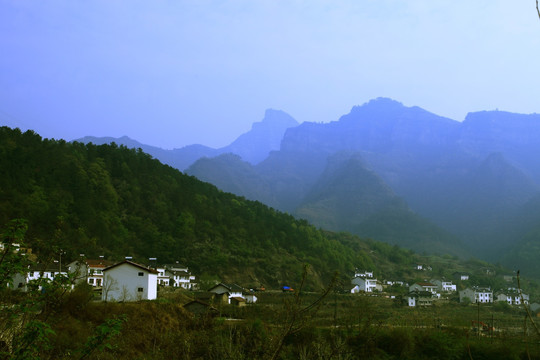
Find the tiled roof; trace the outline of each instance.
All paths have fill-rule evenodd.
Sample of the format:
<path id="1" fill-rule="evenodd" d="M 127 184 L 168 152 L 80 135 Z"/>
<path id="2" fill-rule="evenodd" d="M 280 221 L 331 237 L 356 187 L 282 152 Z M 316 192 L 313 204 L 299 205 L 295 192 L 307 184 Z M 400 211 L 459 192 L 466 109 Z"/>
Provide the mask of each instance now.
<path id="1" fill-rule="evenodd" d="M 152 274 L 158 274 L 158 271 L 154 269 L 146 267 L 143 265 L 132 262 L 128 260 L 124 260 L 124 261 L 118 263 L 111 266 L 105 268 L 104 271 L 107 271 L 113 268 L 121 265 L 126 264 L 133 266 L 146 271 Z"/>
<path id="2" fill-rule="evenodd" d="M 109 260 L 99 259 L 86 259 L 85 261 L 88 266 L 90 267 L 101 268 L 99 267 L 104 268 L 110 266 L 114 264 L 115 263 Z"/>

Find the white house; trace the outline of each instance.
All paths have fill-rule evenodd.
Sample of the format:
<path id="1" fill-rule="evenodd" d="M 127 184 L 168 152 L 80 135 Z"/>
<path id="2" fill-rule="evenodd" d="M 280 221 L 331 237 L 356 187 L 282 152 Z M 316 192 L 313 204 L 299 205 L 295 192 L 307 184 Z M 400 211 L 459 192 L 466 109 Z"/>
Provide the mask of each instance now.
<path id="1" fill-rule="evenodd" d="M 434 284 L 429 282 L 421 282 L 413 284 L 409 287 L 409 291 L 411 292 L 416 291 L 426 291 L 432 293 L 432 294 L 437 296 L 437 285 Z"/>
<path id="2" fill-rule="evenodd" d="M 185 289 L 190 290 L 196 289 L 197 285 L 196 281 L 196 277 L 190 273 L 188 267 L 177 264 L 169 264 L 164 266 L 166 270 L 165 275 L 170 279 L 168 285 L 175 287 L 181 287 Z"/>
<path id="3" fill-rule="evenodd" d="M 493 292 L 488 288 L 475 287 L 473 288 L 468 288 L 464 290 L 459 293 L 460 298 L 460 302 L 464 302 L 466 298 L 467 299 L 474 303 L 493 303 Z"/>
<path id="4" fill-rule="evenodd" d="M 382 286 L 378 285 L 377 283 L 377 279 L 362 277 L 359 276 L 354 278 L 351 282 L 354 286 L 355 285 L 351 291 L 351 293 L 368 292 L 372 292 L 375 290 L 382 291 Z"/>
<path id="5" fill-rule="evenodd" d="M 244 294 L 244 289 L 240 286 L 236 284 L 229 284 L 219 283 L 208 290 L 208 291 L 216 294 L 221 295 L 226 297 L 228 303 L 231 304 L 231 299 L 235 298 L 239 299 L 240 298 L 247 300 Z M 249 300 L 256 303 L 257 298 L 253 295 Z"/>
<path id="6" fill-rule="evenodd" d="M 415 290 L 408 293 L 406 300 L 409 307 L 424 306 L 429 306 L 433 304 L 433 295 L 432 293 L 428 291 Z"/>
<path id="7" fill-rule="evenodd" d="M 502 291 L 497 293 L 496 296 L 495 300 L 498 301 L 504 301 L 508 303 L 510 305 L 521 305 L 522 303 L 521 295 L 517 289 L 510 288 L 506 291 L 502 292 Z M 529 302 L 529 295 L 527 294 L 522 294 L 523 296 L 523 302 L 526 304 L 530 303 Z"/>
<path id="8" fill-rule="evenodd" d="M 251 292 L 244 295 L 245 300 L 246 298 L 246 303 L 250 304 L 251 303 L 256 303 L 258 299 L 256 295 L 253 293 Z"/>
<path id="9" fill-rule="evenodd" d="M 464 273 L 455 272 L 454 275 L 453 273 L 455 279 L 463 281 L 465 281 L 469 280 L 469 275 Z"/>
<path id="10" fill-rule="evenodd" d="M 102 287 L 103 283 L 103 271 L 105 268 L 114 264 L 113 262 L 108 260 L 102 259 L 86 259 L 74 261 L 68 264 L 67 268 L 70 273 L 75 274 L 75 278 L 76 282 L 85 281 L 93 287 Z"/>
<path id="11" fill-rule="evenodd" d="M 164 267 L 157 267 L 156 270 L 158 273 L 157 279 L 158 285 L 167 286 L 171 285 L 170 284 L 170 277 L 168 273 L 167 275 L 167 269 Z"/>
<path id="12" fill-rule="evenodd" d="M 357 269 L 356 268 L 354 277 L 372 278 L 373 278 L 373 271 L 367 271 L 361 272 Z"/>
<path id="13" fill-rule="evenodd" d="M 103 274 L 102 301 L 127 301 L 152 300 L 157 298 L 157 281 L 158 271 L 133 262 L 126 260 L 108 267 L 103 270 Z"/>
<path id="14" fill-rule="evenodd" d="M 190 274 L 190 273 L 186 271 L 168 270 L 167 271 L 167 275 L 170 277 L 171 281 L 171 285 L 175 287 L 181 287 L 185 289 L 191 290 L 193 287 L 194 289 L 195 283 L 191 281 L 194 280 L 194 276 Z"/>
<path id="15" fill-rule="evenodd" d="M 455 284 L 452 284 L 452 282 L 443 280 L 431 280 L 431 283 L 435 284 L 437 286 L 437 290 L 443 292 L 453 292 L 457 291 L 457 288 Z"/>
<path id="16" fill-rule="evenodd" d="M 59 267 L 53 266 L 46 266 L 38 264 L 34 264 L 36 265 L 31 265 L 26 273 L 19 273 L 14 275 L 12 279 L 12 285 L 14 289 L 18 289 L 24 291 L 28 291 L 28 284 L 31 282 L 48 281 L 52 281 L 56 276 L 60 275 L 67 276 L 67 273 L 64 268 L 60 269 Z M 41 289 L 41 284 L 37 287 Z"/>

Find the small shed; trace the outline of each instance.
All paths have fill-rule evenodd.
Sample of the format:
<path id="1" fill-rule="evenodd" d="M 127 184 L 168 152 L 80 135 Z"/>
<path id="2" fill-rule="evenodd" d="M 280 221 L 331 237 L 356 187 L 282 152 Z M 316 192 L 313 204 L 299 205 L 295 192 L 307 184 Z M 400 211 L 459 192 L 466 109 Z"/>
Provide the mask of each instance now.
<path id="1" fill-rule="evenodd" d="M 233 297 L 229 299 L 231 305 L 241 307 L 246 305 L 246 301 L 244 298 L 240 297 Z"/>
<path id="2" fill-rule="evenodd" d="M 192 301 L 191 301 L 184 305 L 183 304 L 184 309 L 185 309 L 190 312 L 196 316 L 202 316 L 209 315 L 214 316 L 212 315 L 217 315 L 218 312 L 216 308 L 205 302 L 196 299 Z"/>

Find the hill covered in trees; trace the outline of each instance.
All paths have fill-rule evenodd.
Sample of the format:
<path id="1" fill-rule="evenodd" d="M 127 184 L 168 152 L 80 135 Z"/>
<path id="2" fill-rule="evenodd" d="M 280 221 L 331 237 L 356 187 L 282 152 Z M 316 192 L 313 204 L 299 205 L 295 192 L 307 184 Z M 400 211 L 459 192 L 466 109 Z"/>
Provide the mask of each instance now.
<path id="1" fill-rule="evenodd" d="M 338 271 L 343 274 L 353 271 L 355 266 L 367 266 L 365 253 L 352 251 L 337 239 L 331 239 L 305 221 L 277 211 L 260 203 L 222 192 L 213 186 L 163 164 L 141 151 L 115 145 L 96 145 L 44 139 L 32 131 L 23 132 L 2 126 L 0 130 L 0 167 L 4 173 L 0 180 L 0 227 L 17 217 L 28 221 L 27 241 L 34 251 L 65 251 L 64 259 L 74 259 L 82 252 L 88 257 L 104 256 L 112 259 L 133 256 L 134 260 L 144 262 L 150 257 L 157 257 L 160 263 L 179 261 L 186 264 L 197 273 L 204 273 L 256 285 L 263 284 L 276 286 L 293 280 L 301 275 L 302 264 L 309 263 L 313 271 L 312 284 L 320 284 Z"/>

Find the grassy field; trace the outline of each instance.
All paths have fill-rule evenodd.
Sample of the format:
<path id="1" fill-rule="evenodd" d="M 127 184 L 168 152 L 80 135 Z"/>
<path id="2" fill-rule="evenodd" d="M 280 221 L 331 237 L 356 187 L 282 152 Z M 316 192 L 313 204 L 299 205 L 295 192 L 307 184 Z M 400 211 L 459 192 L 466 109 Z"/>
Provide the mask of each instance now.
<path id="1" fill-rule="evenodd" d="M 426 328 L 433 327 L 453 327 L 465 329 L 471 329 L 473 321 L 478 321 L 488 324 L 495 324 L 496 332 L 523 331 L 523 323 L 526 312 L 522 306 L 500 306 L 496 304 L 461 304 L 451 300 L 442 300 L 426 307 L 409 307 L 400 304 L 399 298 L 392 299 L 384 296 L 373 296 L 354 294 L 340 294 L 330 293 L 323 301 L 313 320 L 318 326 L 347 326 L 362 325 L 367 321 L 374 325 L 397 327 Z M 234 315 L 249 318 L 257 318 L 272 323 L 276 321 L 278 313 L 286 311 L 286 304 L 295 301 L 294 294 L 275 292 L 257 294 L 259 300 L 257 304 L 231 310 Z M 313 293 L 303 293 L 300 299 L 301 305 L 307 306 L 319 298 L 321 294 Z"/>
<path id="2" fill-rule="evenodd" d="M 412 308 L 400 305 L 396 300 L 382 296 L 370 296 L 329 292 L 323 300 L 320 293 L 286 293 L 271 291 L 257 293 L 259 302 L 241 307 L 214 304 L 216 311 L 205 315 L 194 315 L 182 307 L 194 298 L 194 293 L 181 290 L 160 292 L 159 300 L 130 303 L 107 303 L 91 300 L 93 295 L 87 286 L 52 297 L 53 302 L 39 311 L 20 313 L 20 320 L 30 317 L 26 327 L 6 329 L 20 332 L 13 338 L 12 347 L 24 350 L 18 357 L 0 348 L 0 358 L 65 359 L 227 359 L 422 359 L 540 359 L 540 339 L 530 320 L 525 318 L 524 309 L 499 305 L 463 305 L 451 300 L 439 302 L 430 307 Z M 20 298 L 13 298 L 13 304 L 24 300 L 23 294 L 16 293 Z M 487 326 L 478 330 L 478 319 Z M 0 313 L 9 316 L 7 308 Z"/>

